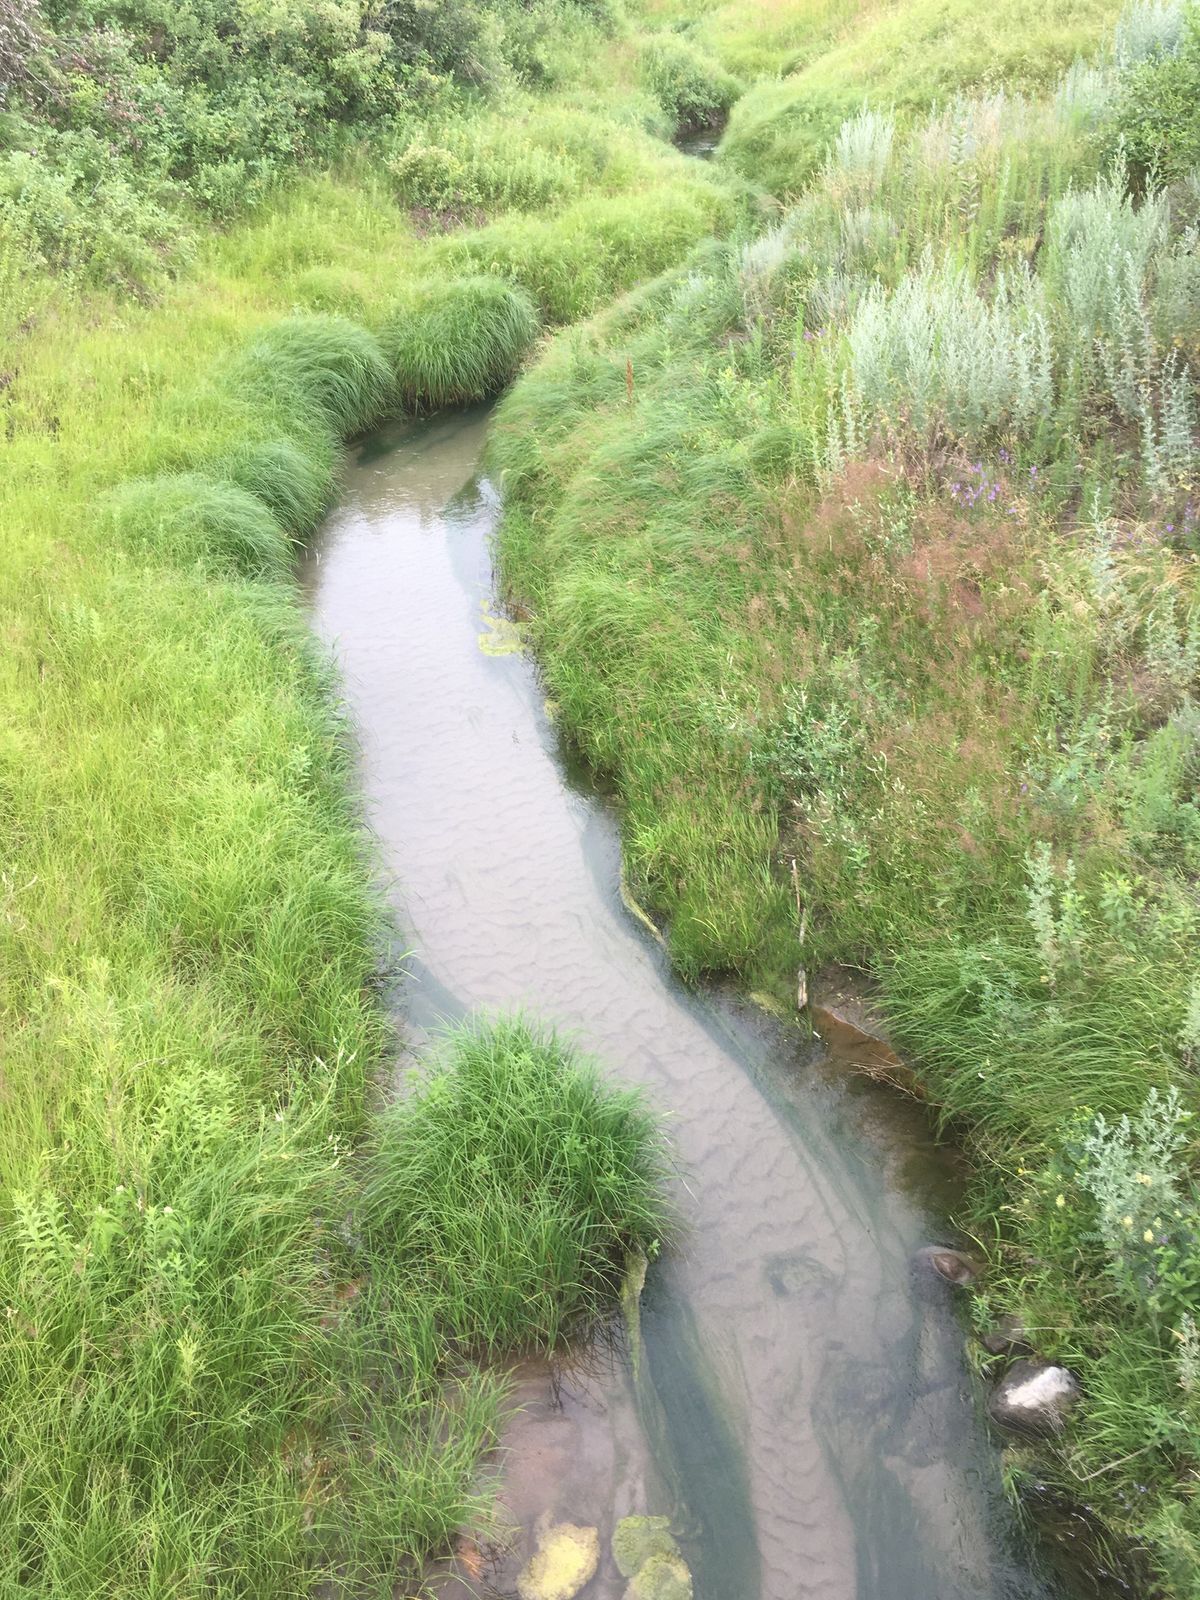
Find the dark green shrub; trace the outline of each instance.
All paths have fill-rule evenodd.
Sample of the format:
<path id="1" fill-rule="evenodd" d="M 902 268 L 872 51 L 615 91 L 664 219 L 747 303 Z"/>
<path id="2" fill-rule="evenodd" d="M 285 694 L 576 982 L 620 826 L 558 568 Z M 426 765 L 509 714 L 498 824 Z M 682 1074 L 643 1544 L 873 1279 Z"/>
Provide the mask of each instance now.
<path id="1" fill-rule="evenodd" d="M 555 1035 L 513 1018 L 467 1025 L 450 1035 L 441 1061 L 382 1120 L 364 1193 L 361 1222 L 372 1256 L 387 1262 L 388 1281 L 430 1312 L 443 1332 L 465 1348 L 495 1350 L 554 1345 L 597 1315 L 617 1288 L 629 1252 L 653 1253 L 669 1224 L 666 1152 L 653 1115 L 640 1091 L 614 1087 Z"/>
<path id="2" fill-rule="evenodd" d="M 324 512 L 333 483 L 332 460 L 317 460 L 288 439 L 278 439 L 243 446 L 219 462 L 215 472 L 263 501 L 284 529 L 294 535 L 302 535 L 313 528 Z"/>
<path id="3" fill-rule="evenodd" d="M 279 578 L 286 573 L 292 547 L 282 527 L 263 501 L 235 482 L 222 481 L 191 473 L 132 480 L 110 493 L 102 507 L 102 516 L 114 540 L 133 552 L 181 566 L 197 564 L 216 574 Z"/>
<path id="4" fill-rule="evenodd" d="M 528 294 L 496 277 L 479 275 L 426 286 L 396 311 L 380 336 L 394 370 L 396 388 L 405 407 L 430 408 L 474 402 L 503 388 L 538 335 L 538 315 Z"/>
<path id="5" fill-rule="evenodd" d="M 17 148 L 0 157 L 0 216 L 12 231 L 28 240 L 47 267 L 64 277 L 141 292 L 161 278 L 165 266 L 177 266 L 188 258 L 192 242 L 179 217 L 166 210 L 154 192 L 136 181 L 133 173 L 117 168 L 93 136 L 47 132 L 37 153 Z"/>
<path id="6" fill-rule="evenodd" d="M 1145 182 L 1171 183 L 1200 168 L 1200 14 L 1193 8 L 1188 15 L 1183 39 L 1175 53 L 1157 53 L 1123 73 L 1115 107 L 1105 134 L 1111 153 L 1123 152 L 1132 170 Z"/>
<path id="7" fill-rule="evenodd" d="M 314 314 L 293 316 L 272 326 L 247 350 L 234 370 L 233 377 L 253 393 L 276 402 L 283 414 L 299 405 L 319 412 L 342 440 L 362 433 L 389 411 L 393 396 L 390 370 L 378 342 L 367 330 L 343 317 Z"/>
<path id="8" fill-rule="evenodd" d="M 480 198 L 470 166 L 456 153 L 438 144 L 416 138 L 408 147 L 388 161 L 387 166 L 393 180 L 397 198 L 407 206 L 440 211 L 477 206 Z"/>

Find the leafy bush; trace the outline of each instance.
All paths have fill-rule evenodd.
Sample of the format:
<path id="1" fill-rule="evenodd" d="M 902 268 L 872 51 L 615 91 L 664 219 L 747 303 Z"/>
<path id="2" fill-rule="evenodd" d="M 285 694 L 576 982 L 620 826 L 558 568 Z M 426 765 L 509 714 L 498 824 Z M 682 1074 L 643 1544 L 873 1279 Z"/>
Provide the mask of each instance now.
<path id="1" fill-rule="evenodd" d="M 389 319 L 381 334 L 402 403 L 409 408 L 433 408 L 476 401 L 500 389 L 511 377 L 538 334 L 538 316 L 527 294 L 495 277 L 476 276 L 418 288 Z"/>
<path id="2" fill-rule="evenodd" d="M 442 146 L 415 140 L 404 150 L 389 160 L 388 169 L 393 179 L 398 198 L 406 205 L 441 210 L 478 204 L 478 192 L 467 165 L 458 155 Z"/>
<path id="3" fill-rule="evenodd" d="M 234 482 L 223 482 L 193 473 L 130 481 L 112 492 L 102 508 L 103 520 L 112 537 L 125 548 L 158 561 L 184 566 L 196 564 L 210 572 L 258 577 L 283 577 L 292 551 L 282 528 L 263 501 Z"/>
<path id="4" fill-rule="evenodd" d="M 231 380 L 250 394 L 272 397 L 284 411 L 298 406 L 319 412 L 340 440 L 363 433 L 386 413 L 393 400 L 392 376 L 386 359 L 376 339 L 359 325 L 339 316 L 314 314 L 287 318 L 267 329 L 244 353 L 230 374 Z"/>
<path id="5" fill-rule="evenodd" d="M 387 163 L 400 200 L 408 206 L 456 213 L 475 208 L 493 209 L 538 210 L 577 191 L 581 186 L 581 171 L 566 153 L 514 135 L 510 129 L 502 143 L 486 139 L 468 127 L 445 133 L 455 148 L 416 140 Z"/>
<path id="6" fill-rule="evenodd" d="M 657 1125 L 640 1092 L 607 1085 L 593 1066 L 551 1033 L 514 1018 L 467 1025 L 449 1036 L 440 1061 L 415 1083 L 412 1093 L 384 1114 L 359 1216 L 372 1257 L 387 1261 L 388 1278 L 427 1310 L 436 1324 L 465 1349 L 495 1351 L 556 1346 L 595 1318 L 616 1290 L 630 1252 L 655 1253 L 671 1223 L 665 1193 L 667 1158 Z"/>
<path id="7" fill-rule="evenodd" d="M 1097 1116 L 1072 1147 L 1076 1181 L 1096 1206 L 1096 1238 L 1103 1247 L 1120 1292 L 1138 1309 L 1170 1328 L 1178 1326 L 1181 1316 L 1194 1308 L 1200 1287 L 1200 1251 L 1197 1247 L 1197 1209 L 1194 1195 L 1184 1193 L 1186 1183 L 1182 1160 L 1190 1114 L 1183 1109 L 1177 1088 L 1161 1095 L 1153 1088 L 1134 1120 L 1126 1113 L 1112 1126 L 1102 1114 Z"/>
<path id="8" fill-rule="evenodd" d="M 1200 99 L 1200 11 L 1192 4 L 1185 13 L 1177 6 L 1171 8 L 1179 29 L 1156 35 L 1154 46 L 1132 57 L 1132 66 L 1122 75 L 1108 125 L 1109 147 L 1122 153 L 1145 183 L 1171 183 L 1200 168 L 1200 121 L 1195 112 Z"/>
<path id="9" fill-rule="evenodd" d="M 179 215 L 160 203 L 162 197 L 113 165 L 110 157 L 93 137 L 49 135 L 37 155 L 18 149 L 0 158 L 0 217 L 8 229 L 27 240 L 44 267 L 66 278 L 88 283 L 109 284 L 138 294 L 159 281 L 165 266 L 182 266 L 192 254 L 193 238 Z"/>

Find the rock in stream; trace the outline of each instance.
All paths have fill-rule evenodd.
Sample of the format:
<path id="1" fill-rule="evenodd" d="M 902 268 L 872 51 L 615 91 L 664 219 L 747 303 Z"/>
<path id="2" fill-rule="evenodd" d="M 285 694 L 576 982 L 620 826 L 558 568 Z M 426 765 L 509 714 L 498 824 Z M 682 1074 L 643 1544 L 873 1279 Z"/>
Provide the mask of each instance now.
<path id="1" fill-rule="evenodd" d="M 992 1393 L 988 1405 L 990 1415 L 1000 1425 L 1023 1432 L 1042 1435 L 1062 1432 L 1068 1413 L 1079 1398 L 1079 1386 L 1073 1374 L 1065 1368 L 1054 1364 L 1022 1359 L 1014 1363 Z"/>

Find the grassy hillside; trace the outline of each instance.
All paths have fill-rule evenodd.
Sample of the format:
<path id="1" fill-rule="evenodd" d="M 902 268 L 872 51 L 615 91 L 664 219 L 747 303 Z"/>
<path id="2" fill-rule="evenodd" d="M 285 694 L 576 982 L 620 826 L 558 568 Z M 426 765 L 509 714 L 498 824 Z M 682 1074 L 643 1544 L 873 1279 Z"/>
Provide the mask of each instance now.
<path id="1" fill-rule="evenodd" d="M 796 73 L 796 83 L 834 82 L 851 107 L 879 65 L 881 97 L 846 119 L 819 163 L 779 143 L 795 201 L 757 238 L 701 246 L 677 269 L 556 342 L 502 403 L 493 447 L 508 493 L 500 554 L 509 591 L 529 612 L 560 720 L 622 796 L 629 880 L 662 914 L 683 971 L 729 970 L 791 1007 L 797 968 L 849 962 L 875 976 L 893 1027 L 975 1170 L 970 1224 L 993 1262 L 975 1316 L 1017 1315 L 1038 1351 L 1081 1375 L 1085 1404 L 1053 1448 L 1009 1450 L 1011 1478 L 1083 1502 L 1140 1571 L 1182 1596 L 1200 1586 L 1197 1192 L 1193 1124 L 1200 1043 L 1200 813 L 1197 398 L 1200 187 L 1187 158 L 1200 56 L 1195 14 L 1174 6 L 1134 6 L 1102 56 L 1049 82 L 1049 63 L 1091 36 L 1096 11 L 940 8 L 942 52 L 923 51 L 923 6 L 873 13 Z M 984 39 L 1025 17 L 1011 35 L 1047 92 L 988 87 L 920 113 L 957 61 L 971 82 L 983 77 Z M 742 171 L 758 170 L 744 134 L 754 106 L 791 90 L 789 77 L 738 102 L 722 154 Z"/>
<path id="2" fill-rule="evenodd" d="M 966 91 L 1048 89 L 1075 58 L 1091 54 L 1110 28 L 1116 9 L 1110 0 L 1071 0 L 1070 4 L 1047 6 L 1034 0 L 1009 0 L 987 7 L 974 0 L 919 0 L 901 5 L 811 6 L 816 47 L 806 39 L 779 62 L 779 73 L 758 84 L 739 101 L 722 151 L 730 164 L 781 196 L 794 195 L 807 183 L 842 124 L 866 103 L 906 111 L 921 110 Z"/>

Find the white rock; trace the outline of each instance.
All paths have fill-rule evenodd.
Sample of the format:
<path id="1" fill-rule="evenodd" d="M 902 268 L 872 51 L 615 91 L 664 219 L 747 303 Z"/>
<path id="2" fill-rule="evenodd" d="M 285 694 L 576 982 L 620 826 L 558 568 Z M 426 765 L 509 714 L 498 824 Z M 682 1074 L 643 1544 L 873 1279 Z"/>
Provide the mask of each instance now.
<path id="1" fill-rule="evenodd" d="M 994 1420 L 1005 1426 L 1038 1433 L 1059 1432 L 1064 1426 L 1067 1413 L 1079 1398 L 1079 1386 L 1073 1374 L 1061 1366 L 1033 1361 L 1016 1361 L 993 1392 L 989 1402 L 989 1410 Z"/>

